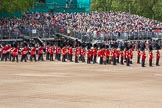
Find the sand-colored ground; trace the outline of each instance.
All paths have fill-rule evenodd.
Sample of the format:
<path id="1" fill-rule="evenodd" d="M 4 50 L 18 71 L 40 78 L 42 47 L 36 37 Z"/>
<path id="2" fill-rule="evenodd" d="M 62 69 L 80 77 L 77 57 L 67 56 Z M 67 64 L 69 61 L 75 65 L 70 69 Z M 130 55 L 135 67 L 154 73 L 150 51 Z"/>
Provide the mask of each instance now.
<path id="1" fill-rule="evenodd" d="M 55 62 L 36 62 L 18 63 L 4 62 L 0 62 L 0 108 L 162 108 L 162 66 L 156 67 L 157 66 L 149 67 L 147 65 L 143 68 L 135 63 L 129 67 L 118 65 L 117 66 L 92 64 L 88 65 L 84 63 L 80 63 L 78 64 L 66 62 L 66 63 L 59 62 L 53 61 Z"/>

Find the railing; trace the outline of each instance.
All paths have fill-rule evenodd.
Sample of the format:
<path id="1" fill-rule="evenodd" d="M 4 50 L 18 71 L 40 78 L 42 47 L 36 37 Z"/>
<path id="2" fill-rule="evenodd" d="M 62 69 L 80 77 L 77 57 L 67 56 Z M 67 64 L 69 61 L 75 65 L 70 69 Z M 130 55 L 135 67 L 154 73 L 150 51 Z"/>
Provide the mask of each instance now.
<path id="1" fill-rule="evenodd" d="M 12 27 L 6 28 L 0 28 L 0 39 L 17 39 L 21 38 L 25 36 L 31 37 L 39 36 L 41 38 L 52 38 L 54 37 L 56 33 L 63 34 L 69 37 L 71 37 L 79 39 L 85 42 L 92 42 L 94 40 L 106 40 L 104 41 L 111 40 L 115 40 L 119 39 L 126 40 L 141 40 L 155 38 L 162 39 L 162 32 L 157 33 L 153 32 L 111 32 L 105 33 L 101 32 L 98 34 L 93 34 L 95 33 L 91 31 L 89 32 L 84 32 L 78 31 L 71 29 L 64 28 L 63 26 L 54 24 L 51 24 L 47 26 L 46 25 L 40 28 L 26 28 L 22 26 L 23 27 L 18 27 L 14 29 L 10 28 Z"/>

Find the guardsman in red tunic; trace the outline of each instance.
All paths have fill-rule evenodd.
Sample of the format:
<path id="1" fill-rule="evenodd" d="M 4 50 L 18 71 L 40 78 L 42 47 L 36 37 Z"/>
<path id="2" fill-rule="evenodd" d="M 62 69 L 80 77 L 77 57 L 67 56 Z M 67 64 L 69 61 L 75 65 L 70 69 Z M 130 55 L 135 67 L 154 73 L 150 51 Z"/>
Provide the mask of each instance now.
<path id="1" fill-rule="evenodd" d="M 124 64 L 123 60 L 124 58 L 123 51 L 121 49 L 120 54 L 120 64 L 123 65 Z"/>
<path id="2" fill-rule="evenodd" d="M 105 52 L 106 60 L 107 65 L 109 62 L 110 50 L 108 48 L 110 47 L 106 46 Z"/>
<path id="3" fill-rule="evenodd" d="M 91 63 L 92 51 L 90 47 L 88 47 L 87 54 L 87 64 L 90 64 Z"/>
<path id="4" fill-rule="evenodd" d="M 56 57 L 58 58 L 55 58 L 59 61 L 61 61 L 61 47 L 58 45 L 56 48 Z"/>
<path id="5" fill-rule="evenodd" d="M 119 63 L 119 49 L 117 49 L 115 50 L 116 58 L 116 62 Z"/>
<path id="6" fill-rule="evenodd" d="M 18 48 L 16 44 L 15 43 L 13 50 L 12 51 L 13 57 L 12 62 L 16 61 L 15 60 L 15 58 L 18 63 Z"/>
<path id="7" fill-rule="evenodd" d="M 35 62 L 36 62 L 36 49 L 34 44 L 32 44 L 32 47 L 30 49 L 30 61 L 32 61 L 33 57 Z"/>
<path id="8" fill-rule="evenodd" d="M 62 62 L 67 62 L 65 61 L 66 57 L 66 48 L 67 47 L 63 46 L 62 51 Z"/>
<path id="9" fill-rule="evenodd" d="M 124 57 L 125 62 L 126 60 L 126 56 L 127 48 L 124 48 L 124 53 L 123 51 Z"/>
<path id="10" fill-rule="evenodd" d="M 7 61 L 6 52 L 7 54 L 7 48 L 4 46 L 6 46 L 5 43 L 2 47 L 1 55 L 2 53 L 1 61 L 5 61 L 3 60 Z"/>
<path id="11" fill-rule="evenodd" d="M 129 51 L 126 51 L 126 65 L 129 66 L 130 66 L 130 58 Z"/>
<path id="12" fill-rule="evenodd" d="M 160 53 L 158 49 L 156 52 L 156 66 L 160 66 L 159 63 L 160 57 Z"/>
<path id="13" fill-rule="evenodd" d="M 152 50 L 150 50 L 149 53 L 149 66 L 151 67 L 152 66 L 152 62 L 153 56 Z"/>
<path id="14" fill-rule="evenodd" d="M 137 51 L 137 64 L 140 64 L 140 59 L 141 55 L 140 50 L 139 48 Z"/>
<path id="15" fill-rule="evenodd" d="M 10 45 L 8 44 L 4 47 L 6 47 L 6 62 L 7 60 L 8 58 L 9 60 L 10 49 Z"/>
<path id="16" fill-rule="evenodd" d="M 81 61 L 84 62 L 85 62 L 85 48 L 83 46 L 81 49 Z"/>
<path id="17" fill-rule="evenodd" d="M 24 44 L 23 47 L 20 52 L 21 54 L 21 63 L 24 59 L 25 62 L 27 62 L 27 56 L 26 58 L 28 51 L 27 45 Z"/>
<path id="18" fill-rule="evenodd" d="M 115 49 L 116 51 L 115 47 L 112 51 L 112 55 L 113 65 L 116 65 L 116 56 Z"/>
<path id="19" fill-rule="evenodd" d="M 49 51 L 49 60 L 52 61 L 53 61 L 54 49 L 53 45 L 51 44 L 48 51 Z"/>
<path id="20" fill-rule="evenodd" d="M 142 60 L 142 64 L 140 65 L 143 67 L 145 67 L 145 63 L 146 55 L 144 50 L 141 55 Z"/>
<path id="21" fill-rule="evenodd" d="M 43 56 L 43 45 L 41 43 L 40 46 L 38 48 L 38 61 L 40 61 L 40 60 L 44 61 Z"/>
<path id="22" fill-rule="evenodd" d="M 10 55 L 9 60 L 12 61 L 13 55 L 12 51 L 14 47 L 12 43 L 11 46 L 10 51 Z"/>
<path id="23" fill-rule="evenodd" d="M 92 48 L 93 56 L 93 64 L 97 63 L 96 62 L 97 54 L 97 49 L 95 45 L 94 46 L 93 50 Z"/>
<path id="24" fill-rule="evenodd" d="M 47 42 L 46 49 L 46 60 L 49 60 L 49 49 L 50 47 L 48 43 Z"/>
<path id="25" fill-rule="evenodd" d="M 80 49 L 81 48 L 77 47 L 75 49 L 75 63 L 78 63 L 79 62 L 78 59 L 80 53 Z"/>
<path id="26" fill-rule="evenodd" d="M 73 49 L 71 45 L 69 48 L 69 55 L 70 59 L 69 57 L 71 63 L 73 60 L 72 61 L 73 55 Z"/>
<path id="27" fill-rule="evenodd" d="M 128 53 L 129 53 L 130 60 L 130 64 L 132 64 L 133 54 L 132 48 L 130 48 Z"/>

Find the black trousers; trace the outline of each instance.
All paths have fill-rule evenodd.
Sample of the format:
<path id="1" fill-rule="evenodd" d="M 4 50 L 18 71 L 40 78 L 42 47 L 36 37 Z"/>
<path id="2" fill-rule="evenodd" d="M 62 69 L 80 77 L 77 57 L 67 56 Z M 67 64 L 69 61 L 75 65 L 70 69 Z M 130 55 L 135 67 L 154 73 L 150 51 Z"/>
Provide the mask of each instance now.
<path id="1" fill-rule="evenodd" d="M 78 56 L 75 56 L 75 63 L 78 63 Z"/>
<path id="2" fill-rule="evenodd" d="M 140 64 L 140 56 L 137 56 L 137 64 Z"/>
<path id="3" fill-rule="evenodd" d="M 90 64 L 91 60 L 91 58 L 89 56 L 87 59 L 87 64 Z"/>
<path id="4" fill-rule="evenodd" d="M 36 55 L 30 55 L 30 61 L 34 60 L 32 59 L 34 58 L 35 63 L 36 61 Z"/>
<path id="5" fill-rule="evenodd" d="M 142 63 L 141 66 L 144 67 L 145 67 L 145 59 L 142 59 Z"/>
<path id="6" fill-rule="evenodd" d="M 12 61 L 13 55 L 10 54 L 9 57 L 9 61 Z"/>
<path id="7" fill-rule="evenodd" d="M 100 64 L 103 64 L 103 57 L 100 57 Z"/>
<path id="8" fill-rule="evenodd" d="M 69 54 L 69 59 L 71 63 L 72 61 L 72 56 L 74 55 Z"/>
<path id="9" fill-rule="evenodd" d="M 130 66 L 130 59 L 128 58 L 127 57 L 126 62 L 127 66 Z"/>
<path id="10" fill-rule="evenodd" d="M 84 62 L 85 62 L 85 58 L 84 55 L 81 55 L 81 61 Z"/>
<path id="11" fill-rule="evenodd" d="M 119 63 L 119 56 L 117 56 L 116 61 L 116 63 Z"/>
<path id="12" fill-rule="evenodd" d="M 62 55 L 62 62 L 65 62 L 66 56 L 67 55 Z"/>
<path id="13" fill-rule="evenodd" d="M 17 63 L 18 61 L 18 54 L 17 56 L 13 56 L 12 62 L 16 61 L 15 60 L 15 58 Z"/>
<path id="14" fill-rule="evenodd" d="M 93 59 L 93 63 L 96 63 L 96 60 L 97 56 L 94 56 Z"/>
<path id="15" fill-rule="evenodd" d="M 22 55 L 21 58 L 21 63 L 23 61 L 27 62 L 27 58 L 26 55 Z"/>
<path id="16" fill-rule="evenodd" d="M 5 61 L 3 60 L 7 61 L 7 55 L 6 54 L 2 54 L 1 61 Z"/>
<path id="17" fill-rule="evenodd" d="M 115 57 L 111 58 L 113 59 L 113 65 L 116 65 L 116 58 Z"/>
<path id="18" fill-rule="evenodd" d="M 159 66 L 159 58 L 156 58 L 156 66 Z"/>
<path id="19" fill-rule="evenodd" d="M 43 56 L 43 54 L 39 54 L 38 57 L 38 61 L 41 61 L 39 60 L 44 61 Z"/>
<path id="20" fill-rule="evenodd" d="M 107 56 L 106 59 L 106 63 L 109 64 L 109 56 Z"/>
<path id="21" fill-rule="evenodd" d="M 124 65 L 122 64 L 124 64 L 123 59 L 124 61 L 123 57 L 122 56 L 120 60 L 120 64 Z"/>
<path id="22" fill-rule="evenodd" d="M 57 60 L 60 61 L 61 61 L 61 54 L 57 54 Z"/>
<path id="23" fill-rule="evenodd" d="M 149 59 L 149 66 L 152 66 L 152 59 Z"/>
<path id="24" fill-rule="evenodd" d="M 53 61 L 53 54 L 49 54 L 49 60 L 52 61 Z"/>
<path id="25" fill-rule="evenodd" d="M 50 60 L 49 57 L 49 52 L 46 52 L 46 60 Z"/>

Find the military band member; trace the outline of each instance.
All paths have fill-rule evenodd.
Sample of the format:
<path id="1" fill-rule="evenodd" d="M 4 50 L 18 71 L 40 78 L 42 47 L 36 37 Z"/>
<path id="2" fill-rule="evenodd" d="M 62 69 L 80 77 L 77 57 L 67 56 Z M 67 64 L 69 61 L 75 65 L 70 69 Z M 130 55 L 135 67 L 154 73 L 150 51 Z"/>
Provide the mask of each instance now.
<path id="1" fill-rule="evenodd" d="M 93 56 L 93 64 L 97 63 L 96 62 L 97 56 L 97 47 L 96 49 L 97 46 L 95 44 L 93 50 L 92 48 Z"/>
<path id="2" fill-rule="evenodd" d="M 44 61 L 43 56 L 43 46 L 40 42 L 40 46 L 38 48 L 38 61 L 41 61 L 39 60 Z"/>
<path id="3" fill-rule="evenodd" d="M 23 47 L 20 52 L 21 54 L 21 62 L 25 61 L 26 63 L 27 61 L 27 56 L 26 58 L 28 51 L 27 45 L 23 44 Z"/>
<path id="4" fill-rule="evenodd" d="M 15 43 L 14 45 L 14 48 L 12 50 L 13 57 L 12 62 L 16 61 L 15 60 L 15 58 L 17 63 L 18 61 L 18 47 Z"/>
<path id="5" fill-rule="evenodd" d="M 159 63 L 160 57 L 160 53 L 158 49 L 157 48 L 156 55 L 156 66 L 160 66 Z"/>
<path id="6" fill-rule="evenodd" d="M 5 61 L 3 60 L 7 61 L 6 52 L 7 54 L 7 49 L 5 43 L 4 45 L 3 43 L 2 47 L 1 51 L 2 50 L 1 52 L 2 56 L 1 54 L 2 58 L 1 56 L 1 61 Z"/>
<path id="7" fill-rule="evenodd" d="M 149 66 L 151 67 L 152 66 L 152 62 L 153 56 L 152 50 L 150 50 L 149 53 Z"/>
<path id="8" fill-rule="evenodd" d="M 121 49 L 120 54 L 120 64 L 123 65 L 124 64 L 123 60 L 124 58 L 123 51 Z"/>
<path id="9" fill-rule="evenodd" d="M 72 61 L 73 53 L 73 49 L 71 45 L 70 45 L 68 49 L 69 59 L 71 63 Z"/>
<path id="10" fill-rule="evenodd" d="M 30 61 L 34 60 L 32 59 L 34 58 L 35 63 L 37 61 L 36 58 L 36 49 L 34 44 L 32 44 L 32 47 L 30 49 Z"/>
<path id="11" fill-rule="evenodd" d="M 80 54 L 81 58 L 81 61 L 84 62 L 85 62 L 85 54 L 86 52 L 84 46 L 81 48 L 81 56 Z"/>
<path id="12" fill-rule="evenodd" d="M 49 60 L 49 47 L 50 49 L 49 43 L 47 43 L 46 48 L 46 60 Z"/>
<path id="13" fill-rule="evenodd" d="M 116 65 L 116 52 L 115 54 L 116 50 L 115 47 L 112 51 L 112 55 L 113 65 Z"/>
<path id="14" fill-rule="evenodd" d="M 140 64 L 141 53 L 139 48 L 137 51 L 137 64 Z"/>
<path id="15" fill-rule="evenodd" d="M 65 46 L 63 46 L 62 51 L 62 62 L 66 62 L 65 58 L 66 60 L 66 51 L 67 53 L 66 49 L 67 50 Z"/>
<path id="16" fill-rule="evenodd" d="M 115 50 L 116 58 L 116 63 L 119 63 L 119 49 L 117 49 Z"/>
<path id="17" fill-rule="evenodd" d="M 130 66 L 130 57 L 128 49 L 126 52 L 126 66 Z"/>
<path id="18" fill-rule="evenodd" d="M 54 48 L 52 44 L 51 44 L 48 51 L 49 53 L 49 59 L 50 61 L 54 61 L 53 58 L 54 52 Z"/>
<path id="19" fill-rule="evenodd" d="M 59 44 L 56 48 L 56 57 L 58 58 L 55 58 L 59 61 L 61 61 L 61 48 Z"/>
<path id="20" fill-rule="evenodd" d="M 133 57 L 133 53 L 132 48 L 130 48 L 128 54 L 129 52 L 130 60 L 130 64 L 134 63 L 132 61 Z"/>
<path id="21" fill-rule="evenodd" d="M 90 47 L 91 46 L 88 46 L 87 51 L 87 64 L 90 64 L 91 62 L 92 55 L 92 51 Z"/>
<path id="22" fill-rule="evenodd" d="M 142 62 L 141 66 L 144 67 L 145 67 L 145 63 L 146 55 L 144 49 L 141 56 L 142 58 Z"/>
<path id="23" fill-rule="evenodd" d="M 106 64 L 109 64 L 109 62 L 110 50 L 108 48 L 110 47 L 106 46 L 105 52 L 106 60 Z"/>

